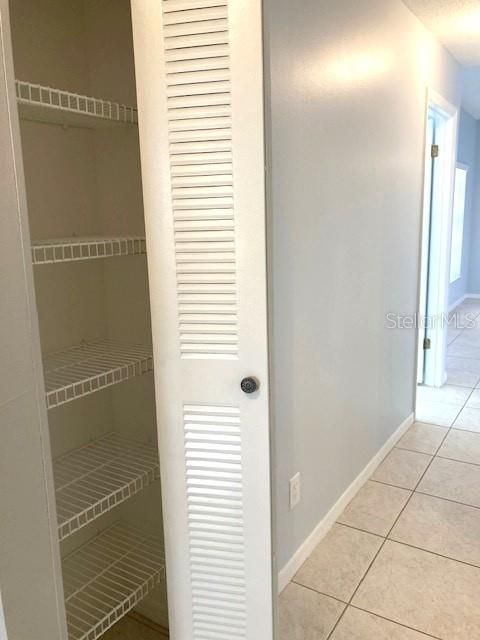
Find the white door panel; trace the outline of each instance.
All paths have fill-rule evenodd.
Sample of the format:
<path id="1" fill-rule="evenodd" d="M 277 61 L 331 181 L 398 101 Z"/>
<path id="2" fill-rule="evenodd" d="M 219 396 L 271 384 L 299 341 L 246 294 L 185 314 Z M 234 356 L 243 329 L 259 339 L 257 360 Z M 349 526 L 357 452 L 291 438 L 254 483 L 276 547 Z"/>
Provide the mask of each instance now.
<path id="1" fill-rule="evenodd" d="M 266 290 L 261 2 L 257 0 L 132 0 L 134 39 L 156 375 L 156 383 L 164 507 L 171 636 L 174 640 L 272 639 L 272 589 Z M 260 380 L 260 390 L 247 395 L 239 388 L 242 378 L 252 375 Z"/>

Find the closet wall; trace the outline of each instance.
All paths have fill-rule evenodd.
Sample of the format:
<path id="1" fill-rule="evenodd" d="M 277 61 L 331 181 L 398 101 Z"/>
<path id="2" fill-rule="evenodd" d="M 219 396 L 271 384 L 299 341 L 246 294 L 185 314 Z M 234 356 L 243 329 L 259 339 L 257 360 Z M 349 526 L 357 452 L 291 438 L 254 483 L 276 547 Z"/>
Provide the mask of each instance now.
<path id="1" fill-rule="evenodd" d="M 32 241 L 75 236 L 145 236 L 137 126 L 130 125 L 91 128 L 45 123 L 21 119 L 21 132 L 30 227 Z M 15 73 L 17 79 L 131 105 L 136 104 L 130 9 L 129 0 L 86 0 L 72 3 L 61 0 L 12 0 L 10 4 Z M 106 338 L 134 344 L 151 345 L 151 336 L 146 255 L 127 256 L 34 266 L 34 273 L 42 352 L 48 354 L 91 340 Z M 149 373 L 49 410 L 52 455 L 55 459 L 112 431 L 134 441 L 157 446 L 153 374 Z M 120 518 L 157 536 L 162 529 L 160 483 L 158 479 L 142 491 L 69 537 L 61 545 L 62 557 L 67 555 Z M 136 609 L 163 626 L 167 626 L 165 584 L 160 584 Z"/>

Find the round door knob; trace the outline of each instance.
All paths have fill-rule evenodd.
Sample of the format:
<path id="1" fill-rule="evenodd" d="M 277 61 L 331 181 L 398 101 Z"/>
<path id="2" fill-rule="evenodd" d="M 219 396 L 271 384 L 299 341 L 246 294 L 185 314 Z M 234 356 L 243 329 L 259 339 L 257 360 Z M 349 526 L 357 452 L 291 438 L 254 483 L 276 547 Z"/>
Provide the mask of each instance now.
<path id="1" fill-rule="evenodd" d="M 250 394 L 253 393 L 258 390 L 259 386 L 259 381 L 254 377 L 245 377 L 241 382 L 241 388 L 246 394 Z"/>

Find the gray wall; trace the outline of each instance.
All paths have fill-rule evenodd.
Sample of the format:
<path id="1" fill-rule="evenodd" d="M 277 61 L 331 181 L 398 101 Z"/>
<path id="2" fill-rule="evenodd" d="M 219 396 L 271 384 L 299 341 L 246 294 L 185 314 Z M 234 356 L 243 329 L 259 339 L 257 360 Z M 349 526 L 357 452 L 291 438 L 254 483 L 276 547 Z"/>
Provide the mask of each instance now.
<path id="1" fill-rule="evenodd" d="M 478 183 L 477 136 L 478 122 L 468 113 L 462 109 L 460 113 L 459 124 L 457 161 L 468 166 L 469 170 L 467 177 L 467 188 L 465 210 L 461 277 L 449 286 L 449 305 L 452 306 L 466 294 L 474 292 L 469 287 L 470 270 L 474 278 L 478 274 L 477 280 L 480 286 L 480 256 L 476 257 L 479 250 L 475 251 L 475 245 L 471 246 L 472 233 L 474 226 L 472 221 L 474 209 L 474 194 L 477 181 Z M 470 254 L 472 250 L 472 265 L 470 267 Z"/>
<path id="2" fill-rule="evenodd" d="M 270 281 L 272 330 L 272 362 L 275 458 L 277 563 L 280 570 L 361 471 L 413 409 L 415 354 L 415 332 L 384 329 L 386 312 L 413 313 L 417 306 L 417 282 L 422 185 L 426 83 L 453 102 L 459 103 L 458 66 L 429 36 L 400 0 L 302 0 L 266 0 L 267 47 L 270 59 L 271 125 Z M 302 476 L 302 502 L 291 512 L 288 505 L 289 479 L 298 470 Z"/>

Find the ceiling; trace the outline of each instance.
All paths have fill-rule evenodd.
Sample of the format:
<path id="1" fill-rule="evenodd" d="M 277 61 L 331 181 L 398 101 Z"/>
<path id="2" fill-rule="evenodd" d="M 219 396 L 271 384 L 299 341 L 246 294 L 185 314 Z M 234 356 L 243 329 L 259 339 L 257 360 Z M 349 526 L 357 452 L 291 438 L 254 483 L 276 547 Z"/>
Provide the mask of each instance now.
<path id="1" fill-rule="evenodd" d="M 411 10 L 426 26 L 429 30 L 433 32 L 452 54 L 462 65 L 469 66 L 480 65 L 480 0 L 404 0 L 404 2 Z"/>
<path id="2" fill-rule="evenodd" d="M 438 38 L 463 67 L 463 107 L 476 118 L 480 118 L 480 0 L 402 0 L 410 9 Z"/>

